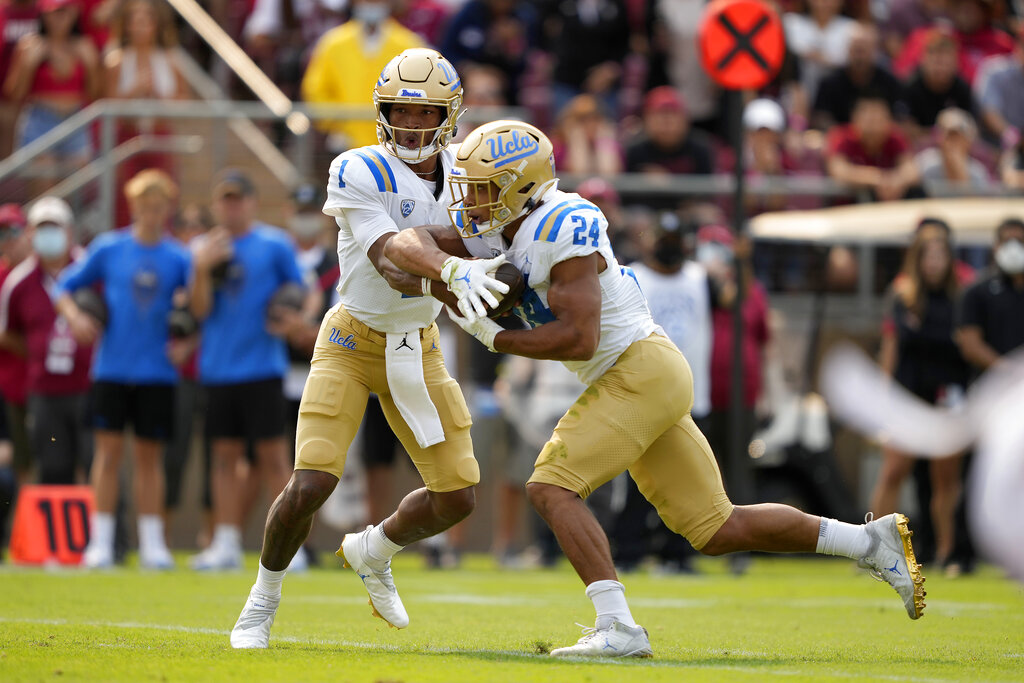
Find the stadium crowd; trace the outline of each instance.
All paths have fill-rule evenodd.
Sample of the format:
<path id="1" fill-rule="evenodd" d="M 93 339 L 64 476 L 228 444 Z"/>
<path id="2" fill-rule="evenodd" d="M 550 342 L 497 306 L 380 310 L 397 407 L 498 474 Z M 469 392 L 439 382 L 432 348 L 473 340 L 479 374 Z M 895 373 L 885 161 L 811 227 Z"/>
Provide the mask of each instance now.
<path id="1" fill-rule="evenodd" d="M 118 473 L 126 425 L 131 425 L 140 559 L 147 567 L 169 567 L 163 520 L 177 506 L 196 413 L 204 412 L 208 523 L 196 569 L 228 569 L 241 564 L 241 528 L 263 485 L 273 498 L 291 471 L 295 417 L 320 319 L 334 301 L 338 272 L 331 221 L 320 213 L 325 194 L 317 181 L 292 188 L 283 231 L 261 223 L 258 190 L 247 172 L 229 168 L 215 177 L 211 197 L 181 205 L 174 161 L 167 155 L 147 153 L 120 166 L 116 225 L 86 244 L 71 207 L 57 197 L 0 206 L 0 388 L 5 406 L 0 455 L 0 529 L 18 483 L 91 481 L 97 500 L 87 565 L 105 567 L 117 559 Z M 704 0 L 582 0 L 575 2 L 488 0 L 239 0 L 208 5 L 214 17 L 289 97 L 313 104 L 366 104 L 387 59 L 409 47 L 435 46 L 456 66 L 464 81 L 466 106 L 518 107 L 551 137 L 560 173 L 591 177 L 575 189 L 605 211 L 619 262 L 632 263 L 655 318 L 683 351 L 695 373 L 695 416 L 718 456 L 730 495 L 738 504 L 758 501 L 750 461 L 728 462 L 732 312 L 738 268 L 745 268 L 743 431 L 754 434 L 770 335 L 768 294 L 751 267 L 752 244 L 726 230 L 727 204 L 618 193 L 609 179 L 620 173 L 705 175 L 729 172 L 736 162 L 725 124 L 724 97 L 696 60 L 696 31 Z M 748 200 L 747 212 L 934 196 L 1024 193 L 1024 26 L 1018 5 L 1010 0 L 779 0 L 789 53 L 779 76 L 761 91 L 746 93 L 744 154 L 748 176 L 829 177 L 848 191 L 839 200 L 782 195 Z M 0 157 L 30 143 L 98 97 L 168 100 L 191 97 L 174 52 L 181 43 L 238 98 L 248 97 L 162 0 L 0 0 Z M 971 377 L 1024 343 L 1024 224 L 1017 218 L 994 225 L 996 264 L 984 275 L 956 261 L 952 231 L 940 220 L 926 220 L 913 236 L 882 329 L 883 363 L 896 379 L 926 401 L 954 405 Z M 493 550 L 503 562 L 519 562 L 514 539 L 532 459 L 580 387 L 558 364 L 480 354 L 464 382 L 474 417 L 474 442 L 506 452 Z M 669 568 L 686 568 L 690 551 L 648 518 L 650 509 L 627 479 L 615 482 L 602 506 L 619 563 L 628 568 L 655 549 Z M 956 512 L 963 467 L 958 457 L 932 463 L 922 509 L 930 509 L 935 540 L 927 554 L 957 570 L 970 569 L 970 549 L 957 550 Z M 369 522 L 378 522 L 388 510 L 372 508 L 390 485 L 397 443 L 372 401 L 363 428 Z M 342 150 L 377 143 L 373 121 L 340 121 L 323 124 L 320 167 Z M 874 513 L 890 513 L 913 458 L 889 449 L 873 498 Z M 85 128 L 50 151 L 52 162 L 78 168 L 89 160 L 95 141 Z M 173 132 L 169 122 L 144 119 L 120 125 L 118 138 Z M 457 562 L 458 526 L 430 559 L 441 566 Z M 553 562 L 558 548 L 541 528 L 536 534 L 542 562 Z M 314 559 L 301 552 L 292 568 Z"/>

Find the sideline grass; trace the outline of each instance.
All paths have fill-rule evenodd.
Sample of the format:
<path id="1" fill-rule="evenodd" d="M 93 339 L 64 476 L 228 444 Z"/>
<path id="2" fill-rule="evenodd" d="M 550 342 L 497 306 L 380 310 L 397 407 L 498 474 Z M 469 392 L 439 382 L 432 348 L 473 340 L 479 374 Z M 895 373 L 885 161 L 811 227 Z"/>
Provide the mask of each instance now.
<path id="1" fill-rule="evenodd" d="M 245 571 L 203 576 L 184 569 L 158 575 L 130 568 L 104 572 L 54 571 L 0 567 L 0 681 L 406 681 L 595 681 L 851 681 L 1024 681 L 1024 589 L 990 567 L 957 581 L 928 576 L 928 607 L 922 620 L 910 622 L 894 592 L 844 561 L 823 559 L 757 559 L 748 575 L 738 579 L 726 573 L 724 562 L 703 559 L 697 576 L 654 576 L 640 572 L 623 577 L 634 614 L 650 633 L 655 659 L 605 662 L 558 661 L 539 653 L 575 641 L 580 630 L 573 622 L 592 623 L 592 607 L 568 566 L 549 571 L 508 571 L 495 569 L 487 557 L 471 557 L 460 571 L 424 571 L 415 555 L 396 558 L 396 580 L 411 617 L 410 628 L 396 632 L 370 616 L 362 586 L 348 570 L 335 569 L 333 556 L 323 553 L 329 568 L 287 577 L 269 651 L 232 651 L 226 639 L 255 575 L 255 557 L 249 557 Z"/>

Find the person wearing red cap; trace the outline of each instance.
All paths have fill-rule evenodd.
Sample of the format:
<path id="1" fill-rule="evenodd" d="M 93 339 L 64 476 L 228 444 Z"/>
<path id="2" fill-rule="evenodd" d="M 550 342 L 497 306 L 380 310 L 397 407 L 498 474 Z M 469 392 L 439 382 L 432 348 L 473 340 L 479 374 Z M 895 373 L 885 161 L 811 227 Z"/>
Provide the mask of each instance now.
<path id="1" fill-rule="evenodd" d="M 709 174 L 713 171 L 711 145 L 696 131 L 692 130 L 685 103 L 681 95 L 672 86 L 660 86 L 650 91 L 644 100 L 643 133 L 626 148 L 626 172 L 661 175 L 666 174 Z"/>
<path id="2" fill-rule="evenodd" d="M 89 40 L 78 33 L 77 24 L 79 9 L 77 0 L 41 0 L 38 4 L 41 13 L 39 30 L 20 39 L 15 50 L 9 72 L 3 85 L 3 94 L 11 100 L 27 104 L 20 118 L 17 146 L 23 147 L 43 136 L 96 97 L 99 90 L 99 62 L 96 49 Z M 88 162 L 91 146 L 88 128 L 82 128 L 53 148 L 57 159 L 80 165 Z"/>

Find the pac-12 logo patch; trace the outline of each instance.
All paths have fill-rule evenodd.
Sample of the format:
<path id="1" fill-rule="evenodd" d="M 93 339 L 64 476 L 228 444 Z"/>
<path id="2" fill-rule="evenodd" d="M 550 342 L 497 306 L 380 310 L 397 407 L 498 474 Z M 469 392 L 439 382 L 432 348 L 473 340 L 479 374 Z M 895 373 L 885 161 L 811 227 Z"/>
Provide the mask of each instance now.
<path id="1" fill-rule="evenodd" d="M 414 209 L 415 205 L 415 200 L 409 199 L 403 199 L 401 202 L 400 209 L 402 217 L 407 217 L 411 214 Z"/>

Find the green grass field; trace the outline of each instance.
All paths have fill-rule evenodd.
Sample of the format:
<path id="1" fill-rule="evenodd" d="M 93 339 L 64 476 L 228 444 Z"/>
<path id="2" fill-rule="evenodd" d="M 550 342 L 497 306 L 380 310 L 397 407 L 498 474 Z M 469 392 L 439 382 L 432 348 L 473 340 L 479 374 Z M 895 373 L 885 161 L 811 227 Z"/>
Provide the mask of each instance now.
<path id="1" fill-rule="evenodd" d="M 202 576 L 184 569 L 168 573 L 144 573 L 132 568 L 95 573 L 2 567 L 0 573 L 0 680 L 5 681 L 234 681 L 646 681 L 880 680 L 889 681 L 1024 681 L 1024 589 L 988 566 L 966 579 L 927 578 L 928 607 L 922 620 L 910 622 L 894 592 L 844 561 L 829 559 L 756 559 L 748 576 L 733 578 L 720 560 L 701 559 L 697 576 L 656 576 L 641 572 L 622 576 L 635 617 L 649 630 L 655 659 L 592 662 L 555 660 L 543 654 L 548 648 L 573 643 L 580 634 L 575 622 L 592 625 L 594 614 L 578 580 L 566 564 L 555 570 L 498 570 L 487 557 L 471 557 L 458 571 L 427 571 L 411 552 L 396 558 L 395 578 L 411 617 L 410 628 L 397 632 L 372 617 L 359 580 L 324 553 L 325 568 L 286 578 L 269 651 L 232 651 L 227 637 L 255 575 L 255 557 L 249 557 L 246 571 Z"/>

